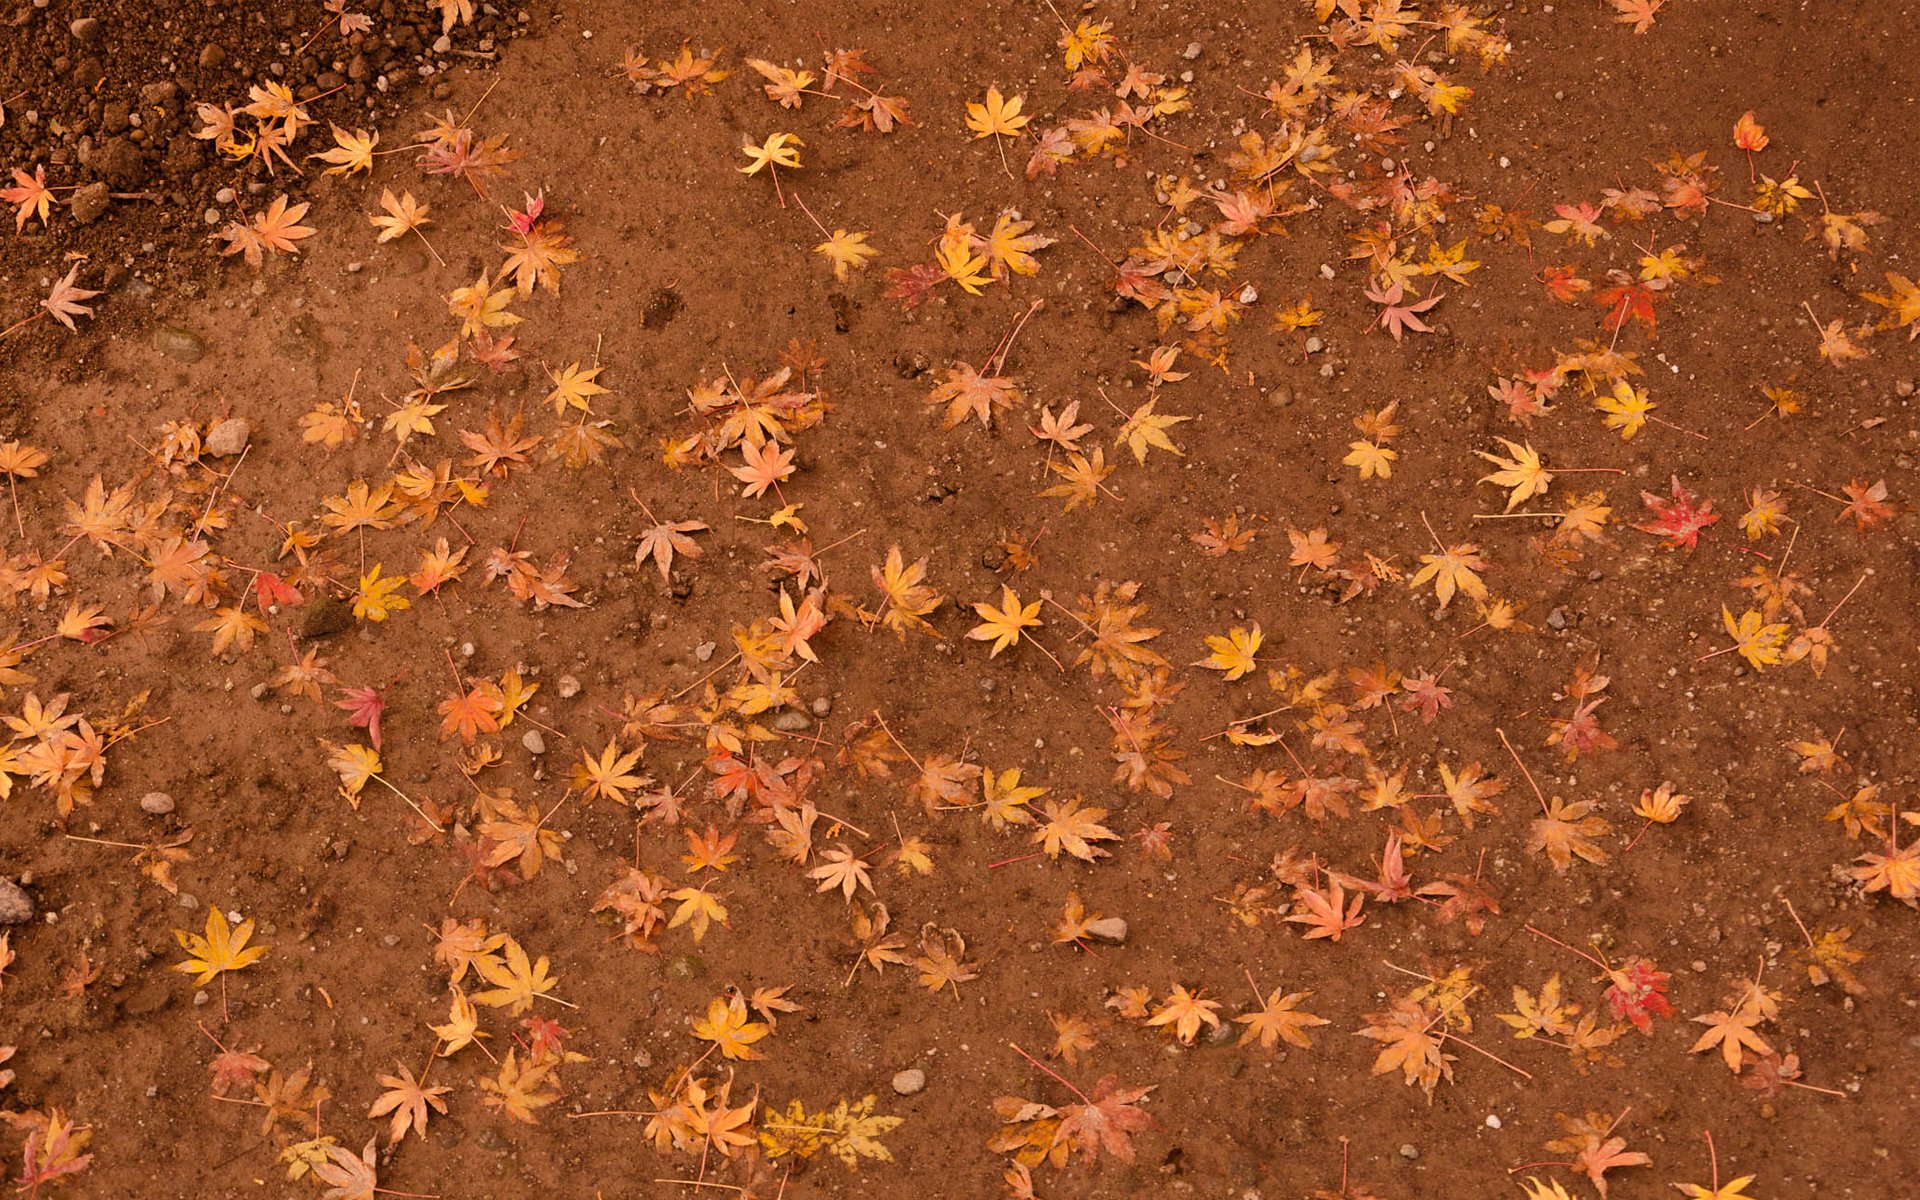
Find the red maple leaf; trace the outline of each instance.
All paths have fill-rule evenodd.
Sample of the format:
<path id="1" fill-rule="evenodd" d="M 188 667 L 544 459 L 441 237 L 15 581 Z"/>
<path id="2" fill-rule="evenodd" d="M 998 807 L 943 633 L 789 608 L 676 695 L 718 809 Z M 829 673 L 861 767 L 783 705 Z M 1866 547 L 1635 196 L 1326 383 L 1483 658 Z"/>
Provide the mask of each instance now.
<path id="1" fill-rule="evenodd" d="M 885 298 L 900 300 L 903 310 L 910 310 L 928 299 L 935 287 L 947 278 L 945 271 L 936 264 L 923 263 L 904 268 L 889 268 L 887 274 L 889 286 L 883 294 Z"/>
<path id="2" fill-rule="evenodd" d="M 1633 957 L 1620 969 L 1607 972 L 1611 983 L 1605 995 L 1615 1019 L 1626 1019 L 1644 1034 L 1651 1034 L 1654 1017 L 1671 1018 L 1673 1011 L 1666 995 L 1670 975 L 1657 969 L 1653 961 Z"/>
<path id="3" fill-rule="evenodd" d="M 1571 264 L 1545 267 L 1540 278 L 1547 290 L 1555 299 L 1564 303 L 1575 303 L 1581 294 L 1591 289 L 1591 282 L 1578 276 L 1576 267 Z"/>
<path id="4" fill-rule="evenodd" d="M 1838 516 L 1842 520 L 1852 518 L 1861 533 L 1898 515 L 1901 506 L 1888 501 L 1888 488 L 1884 479 L 1870 485 L 1858 480 L 1851 481 L 1841 488 L 1849 501 Z"/>
<path id="5" fill-rule="evenodd" d="M 1404 677 L 1401 685 L 1404 693 L 1398 703 L 1402 711 L 1420 712 L 1424 723 L 1432 724 L 1441 710 L 1453 707 L 1452 690 L 1439 683 L 1439 676 L 1425 672 Z"/>
<path id="6" fill-rule="evenodd" d="M 336 701 L 335 707 L 349 712 L 350 725 L 367 729 L 372 746 L 377 752 L 381 747 L 380 721 L 385 707 L 384 701 L 375 688 L 367 687 L 343 689 L 343 699 Z"/>
<path id="7" fill-rule="evenodd" d="M 257 601 L 263 610 L 274 604 L 292 607 L 302 604 L 303 596 L 297 588 L 289 584 L 281 577 L 269 572 L 261 571 L 254 578 L 254 589 Z"/>
<path id="8" fill-rule="evenodd" d="M 1130 1136 L 1155 1124 L 1152 1116 L 1136 1107 L 1155 1087 L 1121 1088 L 1115 1076 L 1109 1075 L 1100 1079 L 1086 1098 L 1087 1103 L 1064 1105 L 1055 1138 L 1095 1158 L 1103 1150 L 1124 1162 L 1132 1162 L 1135 1158 Z"/>
<path id="9" fill-rule="evenodd" d="M 1635 529 L 1665 537 L 1670 548 L 1695 549 L 1699 533 L 1720 520 L 1720 514 L 1713 512 L 1712 500 L 1702 500 L 1686 489 L 1675 475 L 1671 482 L 1673 499 L 1669 501 L 1654 493 L 1642 492 L 1642 500 L 1655 519 L 1647 523 L 1633 526 Z"/>
<path id="10" fill-rule="evenodd" d="M 1637 320 L 1645 326 L 1650 337 L 1656 334 L 1656 318 L 1654 302 L 1658 294 L 1644 284 L 1636 282 L 1603 289 L 1594 294 L 1595 303 L 1608 310 L 1602 322 L 1603 328 L 1610 333 L 1618 333 L 1629 320 Z"/>
<path id="11" fill-rule="evenodd" d="M 1433 329 L 1420 319 L 1419 314 L 1427 312 L 1440 302 L 1445 294 L 1437 291 L 1415 303 L 1404 303 L 1405 285 L 1403 281 L 1396 280 L 1391 287 L 1382 290 L 1370 285 L 1365 292 L 1368 299 L 1383 306 L 1375 321 L 1392 334 L 1396 342 L 1400 341 L 1405 330 L 1431 333 Z"/>

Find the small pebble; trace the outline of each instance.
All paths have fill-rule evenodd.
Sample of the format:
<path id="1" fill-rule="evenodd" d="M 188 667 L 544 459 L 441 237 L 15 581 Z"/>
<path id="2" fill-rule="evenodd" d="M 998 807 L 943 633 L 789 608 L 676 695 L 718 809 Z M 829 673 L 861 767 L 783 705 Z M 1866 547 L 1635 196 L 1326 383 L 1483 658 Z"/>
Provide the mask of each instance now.
<path id="1" fill-rule="evenodd" d="M 521 738 L 523 747 L 531 754 L 537 756 L 545 754 L 546 748 L 543 737 L 537 730 L 530 730 Z"/>
<path id="2" fill-rule="evenodd" d="M 1399 1148 L 1399 1154 L 1404 1158 L 1410 1161 L 1415 1160 L 1419 1157 L 1419 1152 L 1417 1148 L 1410 1143 L 1403 1143 Z"/>
<path id="3" fill-rule="evenodd" d="M 1306 352 L 1310 354 L 1320 353 L 1324 350 L 1325 344 L 1323 340 L 1317 336 L 1310 336 L 1305 343 Z"/>
<path id="4" fill-rule="evenodd" d="M 812 726 L 812 720 L 806 713 L 795 710 L 788 710 L 781 713 L 774 721 L 774 729 L 784 732 L 803 732 Z"/>
<path id="5" fill-rule="evenodd" d="M 578 679 L 570 675 L 564 675 L 557 681 L 556 688 L 557 695 L 562 699 L 570 699 L 578 695 L 582 689 L 582 685 Z"/>
<path id="6" fill-rule="evenodd" d="M 165 792 L 155 791 L 143 796 L 138 802 L 141 809 L 151 815 L 162 816 L 174 812 L 176 805 L 174 799 Z"/>
<path id="7" fill-rule="evenodd" d="M 898 1071 L 892 1078 L 891 1085 L 894 1091 L 901 1096 L 908 1096 L 916 1094 L 923 1090 L 926 1084 L 926 1076 L 923 1070 L 915 1068 Z"/>
<path id="8" fill-rule="evenodd" d="M 1127 922 L 1121 917 L 1104 917 L 1088 923 L 1086 930 L 1088 937 L 1095 942 L 1108 945 L 1118 946 L 1126 944 L 1129 930 Z"/>
<path id="9" fill-rule="evenodd" d="M 1484 1121 L 1487 1127 L 1495 1130 L 1502 1128 L 1502 1122 L 1497 1114 L 1489 1114 Z"/>
<path id="10" fill-rule="evenodd" d="M 1896 382 L 1895 389 L 1896 395 L 1902 398 L 1910 397 L 1915 394 L 1916 386 L 1915 381 L 1910 378 L 1905 378 Z"/>
<path id="11" fill-rule="evenodd" d="M 705 641 L 696 646 L 694 653 L 696 660 L 703 663 L 711 659 L 716 649 L 716 643 L 709 641 Z"/>
<path id="12" fill-rule="evenodd" d="M 231 457 L 239 454 L 246 449 L 250 438 L 251 430 L 249 422 L 240 418 L 227 418 L 215 424 L 210 430 L 204 442 L 204 451 L 215 457 Z"/>
<path id="13" fill-rule="evenodd" d="M 830 714 L 833 702 L 830 697 L 823 696 L 814 699 L 811 703 L 811 711 L 815 717 L 823 718 Z"/>

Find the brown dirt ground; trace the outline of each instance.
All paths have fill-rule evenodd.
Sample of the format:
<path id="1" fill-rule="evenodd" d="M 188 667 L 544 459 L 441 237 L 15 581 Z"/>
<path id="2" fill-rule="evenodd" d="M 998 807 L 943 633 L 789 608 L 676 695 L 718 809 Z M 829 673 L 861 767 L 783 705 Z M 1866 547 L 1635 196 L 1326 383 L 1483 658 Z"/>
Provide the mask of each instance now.
<path id="1" fill-rule="evenodd" d="M 1835 263 L 1797 217 L 1769 226 L 1726 208 L 1619 233 L 1597 251 L 1536 231 L 1539 258 L 1479 236 L 1430 336 L 1368 333 L 1360 272 L 1342 259 L 1359 218 L 1335 205 L 1244 251 L 1234 283 L 1262 294 L 1234 333 L 1227 374 L 1201 366 L 1160 400 L 1186 457 L 1157 454 L 1108 481 L 1122 497 L 1062 517 L 1021 412 L 994 433 L 940 432 L 914 356 L 977 363 L 1034 298 L 1008 366 L 1036 406 L 1076 400 L 1104 442 L 1119 425 L 1097 388 L 1132 409 L 1146 388 L 1132 362 L 1160 344 L 1152 315 L 1112 304 L 1102 264 L 1066 228 L 1120 253 L 1164 213 L 1147 173 L 1221 177 L 1232 130 L 1312 22 L 1260 2 L 1100 7 L 1133 59 L 1192 73 L 1194 108 L 1121 168 L 1081 163 L 1037 184 L 1002 174 L 999 157 L 961 130 L 961 111 L 990 82 L 1071 115 L 1089 105 L 1068 93 L 1045 7 L 570 5 L 513 47 L 474 122 L 528 154 L 494 199 L 543 188 L 583 260 L 558 294 L 516 303 L 524 365 L 452 399 L 429 463 L 495 403 L 551 425 L 538 365 L 599 358 L 613 392 L 596 403 L 631 448 L 588 471 L 518 472 L 485 509 L 462 509 L 475 556 L 514 539 L 541 560 L 562 548 L 587 608 L 533 614 L 475 574 L 385 622 L 316 643 L 346 684 L 386 684 L 387 776 L 410 792 L 451 804 L 467 794 L 433 708 L 448 688 L 444 650 L 465 672 L 539 671 L 546 779 L 511 730 L 488 777 L 551 805 L 576 750 L 608 738 L 623 692 L 679 691 L 711 668 L 695 648 L 775 605 L 759 571 L 771 504 L 736 497 L 728 476 L 659 465 L 659 440 L 690 430 L 685 391 L 726 365 L 764 375 L 794 337 L 820 346 L 826 422 L 804 434 L 787 491 L 830 554 L 835 585 L 871 604 L 867 566 L 896 543 L 954 600 L 935 617 L 943 637 L 903 643 L 837 620 L 814 642 L 823 660 L 797 682 L 833 710 L 814 735 L 832 741 L 874 709 L 915 750 L 1021 768 L 1056 796 L 1110 808 L 1115 830 L 1169 821 L 1170 863 L 1126 845 L 1096 866 L 1040 859 L 963 812 L 929 821 L 903 792 L 832 763 L 831 748 L 791 739 L 828 759 L 815 801 L 885 841 L 895 820 L 934 843 L 928 879 L 874 874 L 897 929 L 964 933 L 981 977 L 942 997 L 904 968 L 843 987 L 851 947 L 840 897 L 815 894 L 748 829 L 724 883 L 733 926 L 638 954 L 587 908 L 627 865 L 636 838 L 628 811 L 568 803 L 564 857 L 531 881 L 488 893 L 447 842 L 411 844 L 405 808 L 370 787 L 356 810 L 335 796 L 321 741 L 353 733 L 331 706 L 246 697 L 288 659 L 287 612 L 251 651 L 210 659 L 198 615 L 170 600 L 172 626 L 146 638 L 53 643 L 27 662 L 32 690 L 97 716 L 149 689 L 165 721 L 111 754 L 101 788 L 67 830 L 119 842 L 193 829 L 177 899 L 141 879 L 123 851 L 64 839 L 50 799 L 23 779 L 0 820 L 0 873 L 24 880 L 45 915 L 13 932 L 0 1042 L 16 1043 L 12 1107 L 57 1105 L 92 1127 L 96 1160 L 68 1194 L 162 1197 L 312 1196 L 287 1181 L 256 1111 L 207 1097 L 208 1041 L 196 1023 L 282 1067 L 310 1063 L 335 1096 L 321 1123 L 349 1146 L 376 1128 L 361 1116 L 396 1059 L 415 1064 L 446 1015 L 428 930 L 449 912 L 511 934 L 551 960 L 585 1062 L 562 1071 L 566 1094 L 536 1127 L 483 1108 L 471 1050 L 434 1068 L 450 1113 L 382 1168 L 386 1188 L 470 1198 L 690 1195 L 698 1157 L 654 1155 L 637 1119 L 571 1113 L 650 1107 L 646 1091 L 701 1048 L 686 1028 L 723 987 L 792 985 L 806 1012 L 783 1019 L 734 1094 L 774 1104 L 879 1095 L 894 1161 L 848 1170 L 829 1158 L 794 1173 L 785 1196 L 994 1195 L 1006 1160 L 986 1147 L 1003 1093 L 1065 1104 L 1072 1097 L 1010 1050 L 1051 1044 L 1050 1011 L 1092 1021 L 1100 1042 L 1084 1063 L 1055 1066 L 1084 1087 L 1105 1073 L 1153 1090 L 1136 1160 L 1035 1171 L 1042 1196 L 1300 1196 L 1351 1175 L 1385 1198 L 1510 1194 L 1509 1167 L 1554 1156 L 1555 1114 L 1630 1110 L 1619 1130 L 1653 1166 L 1613 1172 L 1617 1200 L 1708 1182 L 1702 1130 L 1712 1130 L 1723 1176 L 1756 1174 L 1755 1196 L 1896 1195 L 1919 1164 L 1901 1131 L 1916 1096 L 1916 915 L 1843 871 L 1871 842 L 1824 818 L 1834 799 L 1786 743 L 1843 729 L 1848 788 L 1869 780 L 1910 803 L 1916 649 L 1915 517 L 1860 535 L 1800 485 L 1884 480 L 1913 499 L 1914 351 L 1897 333 L 1869 338 L 1874 356 L 1839 372 L 1817 361 L 1803 303 L 1853 325 L 1878 314 L 1855 296 L 1908 253 L 1920 61 L 1900 53 L 1911 5 L 1673 2 L 1643 37 L 1586 0 L 1504 10 L 1512 62 L 1458 73 L 1478 91 L 1447 137 L 1421 121 L 1410 155 L 1473 200 L 1524 208 L 1653 183 L 1648 161 L 1704 148 L 1743 201 L 1744 158 L 1728 143 L 1734 120 L 1759 108 L 1773 140 L 1760 165 L 1820 182 L 1837 209 L 1879 211 L 1872 249 Z M 385 159 L 371 180 L 313 181 L 319 235 L 257 277 L 237 266 L 202 296 L 113 288 L 79 334 L 40 326 L 12 355 L 10 428 L 53 462 L 20 488 L 21 546 L 57 548 L 65 502 L 143 471 L 163 420 L 245 417 L 250 446 L 218 552 L 244 568 L 274 554 L 280 535 L 354 481 L 391 469 L 379 431 L 332 456 L 301 444 L 297 419 L 358 379 L 370 416 L 405 388 L 409 338 L 431 346 L 451 328 L 443 298 L 497 261 L 498 212 L 461 185 Z M 994 598 L 1002 581 L 1067 601 L 1101 580 L 1139 579 L 1155 647 L 1186 664 L 1206 653 L 1201 638 L 1256 619 L 1269 634 L 1262 658 L 1312 671 L 1446 668 L 1456 705 L 1433 723 L 1365 716 L 1376 760 L 1434 791 L 1433 763 L 1477 760 L 1511 782 L 1499 814 L 1411 862 L 1416 880 L 1472 870 L 1482 854 L 1502 910 L 1477 938 L 1414 905 L 1373 905 L 1337 946 L 1270 918 L 1246 928 L 1216 898 L 1292 846 L 1364 876 L 1392 822 L 1248 813 L 1220 776 L 1289 768 L 1276 751 L 1201 740 L 1230 722 L 1279 704 L 1258 677 L 1228 685 L 1183 665 L 1172 717 L 1192 780 L 1168 801 L 1111 783 L 1110 680 L 1057 670 L 1024 645 L 989 662 L 954 605 Z M 1595 335 L 1593 308 L 1545 299 L 1532 275 L 1544 261 L 1633 264 L 1627 241 L 1685 242 L 1720 279 L 1662 307 L 1656 342 L 1629 330 L 1661 415 L 1711 442 L 1653 425 L 1623 445 L 1573 387 L 1528 431 L 1486 395 L 1492 381 Z M 829 105 L 785 114 L 743 72 L 698 100 L 638 95 L 611 73 L 627 47 L 669 54 L 680 42 L 816 63 L 821 45 L 862 45 L 921 123 L 889 137 L 828 131 Z M 1785 492 L 1796 521 L 1793 560 L 1818 614 L 1867 579 L 1835 625 L 1841 649 L 1825 675 L 1698 657 L 1722 645 L 1721 604 L 1743 608 L 1734 580 L 1758 563 L 1733 524 L 1756 485 Z M 1284 529 L 1320 527 L 1404 565 L 1431 548 L 1421 516 L 1498 568 L 1488 575 L 1535 629 L 1459 638 L 1473 624 L 1386 586 L 1345 606 L 1287 566 Z M 1597 974 L 1524 923 L 1616 957 L 1645 954 L 1670 973 L 1677 1020 L 1620 1041 L 1619 1067 L 1512 1039 L 1495 1019 L 1513 988 L 1565 976 L 1571 997 L 1594 1008 Z M 1540 561 L 1521 522 L 1472 522 L 1500 505 L 1472 453 L 1500 436 L 1532 441 L 1553 464 L 1618 465 L 1610 537 L 1568 573 Z M 925 259 L 944 214 L 1016 208 L 1058 239 L 1037 276 L 905 313 L 883 297 L 881 268 Z M 1238 1014 L 1249 973 L 1333 1021 L 1299 1050 L 1190 1048 L 1102 1008 L 1114 988 L 1198 986 Z M 1414 980 L 1469 965 L 1473 1039 L 1531 1077 L 1459 1048 L 1430 1103 L 1396 1076 L 1369 1077 L 1375 1045 L 1353 1035 Z M 1766 1036 L 1843 1097 L 1744 1090 L 1713 1055 L 1687 1052 L 1731 984 L 1766 963 L 1782 1014 Z M 838 286 L 809 252 L 817 233 L 737 171 L 741 139 L 789 128 L 806 139 L 807 168 L 782 177 L 828 225 L 873 231 L 875 266 Z M 1495 729 L 1512 736 L 1549 793 L 1600 801 L 1608 866 L 1559 872 L 1524 850 L 1531 800 Z M 259 921 L 271 953 L 225 988 L 231 1014 L 166 968 L 207 904 Z M 18 612 L 21 641 L 48 634 L 70 597 L 125 621 L 145 574 L 126 556 L 75 547 L 70 595 Z M 1612 677 L 1601 715 L 1620 747 L 1565 764 L 1545 735 L 1577 664 Z M 1676 473 L 1728 515 L 1691 554 L 1625 527 Z M 11 320 L 77 247 L 121 255 L 119 233 L 5 241 Z M 433 203 L 444 268 L 406 242 L 376 248 L 362 216 L 384 185 Z M 630 490 L 663 516 L 709 522 L 672 590 L 631 561 L 645 523 Z M 1815 931 L 1847 926 L 1866 995 L 1811 987 L 1785 900 Z M 1387 481 L 1343 467 L 1351 419 L 1400 401 L 1400 457 Z M 1124 948 L 1048 944 L 1069 889 L 1131 923 Z M 1671 780 L 1694 798 L 1681 819 L 1622 854 L 1641 789 Z M 1205 517 L 1257 513 L 1263 533 L 1246 553 L 1202 558 L 1188 540 Z M 1324 351 L 1267 330 L 1267 312 L 1306 293 L 1327 311 Z M 447 522 L 366 537 L 367 559 L 402 571 Z M 1764 384 L 1795 380 L 1808 411 L 1752 427 Z M 1039 566 L 999 575 L 999 538 L 1044 526 Z M 155 352 L 148 334 L 183 325 L 212 348 L 192 366 Z M 696 745 L 650 750 L 647 773 L 676 782 L 700 764 Z M 678 877 L 678 833 L 641 834 L 642 860 Z M 59 978 L 84 949 L 102 978 L 72 1000 Z M 493 78 L 455 73 L 451 104 L 472 105 Z M 1074 627 L 1056 609 L 1040 632 L 1057 651 Z M 689 822 L 729 824 L 717 801 L 689 804 Z M 923 1092 L 895 1096 L 894 1072 L 920 1067 Z M 136 805 L 164 789 L 178 801 L 157 820 Z"/>

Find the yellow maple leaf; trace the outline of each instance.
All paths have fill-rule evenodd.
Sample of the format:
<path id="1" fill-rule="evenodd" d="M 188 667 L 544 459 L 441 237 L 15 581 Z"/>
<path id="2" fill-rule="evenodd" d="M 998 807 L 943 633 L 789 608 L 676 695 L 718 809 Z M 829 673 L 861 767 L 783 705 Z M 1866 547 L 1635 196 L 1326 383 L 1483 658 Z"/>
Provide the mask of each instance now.
<path id="1" fill-rule="evenodd" d="M 1149 399 L 1136 409 L 1125 423 L 1116 437 L 1114 444 L 1126 444 L 1140 463 L 1144 463 L 1149 448 L 1159 448 L 1177 455 L 1184 455 L 1182 451 L 1171 441 L 1166 432 L 1171 426 L 1190 420 L 1190 416 L 1168 416 L 1156 414 L 1154 410 L 1157 399 Z"/>
<path id="2" fill-rule="evenodd" d="M 1022 95 L 1005 98 L 996 86 L 989 86 L 983 102 L 968 102 L 966 106 L 966 127 L 974 133 L 976 139 L 997 135 L 1016 137 L 1032 118 L 1021 113 L 1024 102 Z"/>
<path id="3" fill-rule="evenodd" d="M 1224 673 L 1224 680 L 1230 682 L 1241 678 L 1256 669 L 1255 657 L 1263 642 L 1264 636 L 1257 622 L 1249 628 L 1232 628 L 1226 636 L 1208 635 L 1204 639 L 1211 652 L 1209 656 L 1195 664 Z"/>
<path id="4" fill-rule="evenodd" d="M 1019 644 L 1022 630 L 1039 627 L 1043 624 L 1038 615 L 1042 604 L 1038 601 L 1023 606 L 1014 590 L 1004 585 L 1000 609 L 996 609 L 988 602 L 976 602 L 973 607 L 984 622 L 968 632 L 967 637 L 974 640 L 993 641 L 989 657 L 995 656 L 1009 646 Z"/>
<path id="5" fill-rule="evenodd" d="M 868 234 L 864 232 L 850 232 L 843 228 L 836 228 L 824 241 L 814 247 L 814 252 L 823 255 L 831 262 L 835 278 L 842 281 L 846 280 L 850 271 L 864 268 L 867 259 L 878 254 L 867 242 Z"/>
<path id="6" fill-rule="evenodd" d="M 176 942 L 191 956 L 170 969 L 195 976 L 194 985 L 204 987 L 223 972 L 239 971 L 260 960 L 269 951 L 267 946 L 247 946 L 255 927 L 251 919 L 242 920 L 238 926 L 231 925 L 225 913 L 216 906 L 210 906 L 203 935 L 177 929 L 173 931 Z"/>

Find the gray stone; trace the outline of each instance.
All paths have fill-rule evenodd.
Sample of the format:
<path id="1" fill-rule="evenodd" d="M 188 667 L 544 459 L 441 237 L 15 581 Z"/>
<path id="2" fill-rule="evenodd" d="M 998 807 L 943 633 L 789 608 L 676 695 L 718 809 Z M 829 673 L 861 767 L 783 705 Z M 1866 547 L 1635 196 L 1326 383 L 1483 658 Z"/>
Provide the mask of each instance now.
<path id="1" fill-rule="evenodd" d="M 1128 937 L 1128 923 L 1121 917 L 1103 917 L 1088 923 L 1086 930 L 1088 937 L 1099 943 L 1116 946 L 1124 945 Z"/>
<path id="2" fill-rule="evenodd" d="M 19 925 L 32 920 L 37 912 L 37 907 L 31 895 L 12 881 L 0 877 L 0 925 Z"/>
<path id="3" fill-rule="evenodd" d="M 162 326 L 155 329 L 152 338 L 153 347 L 166 356 L 187 364 L 195 363 L 204 358 L 207 349 L 205 341 L 193 331 L 177 326 Z"/>
<path id="4" fill-rule="evenodd" d="M 706 641 L 695 646 L 694 655 L 697 661 L 704 663 L 711 659 L 717 647 L 716 642 Z"/>
<path id="5" fill-rule="evenodd" d="M 563 675 L 556 683 L 556 692 L 561 699 L 570 699 L 578 695 L 582 689 L 582 685 L 578 679 L 570 675 Z"/>
<path id="6" fill-rule="evenodd" d="M 811 711 L 816 718 L 824 718 L 831 713 L 833 701 L 830 697 L 822 696 L 814 699 L 811 703 Z"/>
<path id="7" fill-rule="evenodd" d="M 77 188 L 69 200 L 70 215 L 77 224 L 84 225 L 89 224 L 107 212 L 111 206 L 110 189 L 105 182 L 96 182 Z"/>
<path id="8" fill-rule="evenodd" d="M 784 732 L 803 732 L 811 727 L 812 719 L 804 712 L 789 709 L 781 713 L 774 721 L 774 729 Z"/>
<path id="9" fill-rule="evenodd" d="M 249 422 L 241 418 L 227 418 L 216 423 L 209 432 L 203 444 L 205 451 L 214 457 L 230 457 L 242 453 L 246 448 L 250 439 L 251 429 Z"/>
<path id="10" fill-rule="evenodd" d="M 521 739 L 524 748 L 531 754 L 536 756 L 542 755 L 547 751 L 542 735 L 536 730 L 529 730 Z"/>
<path id="11" fill-rule="evenodd" d="M 155 791 L 143 796 L 139 801 L 139 807 L 145 812 L 151 815 L 162 816 L 172 813 L 176 806 L 174 799 L 165 792 Z"/>
<path id="12" fill-rule="evenodd" d="M 915 1067 L 897 1072 L 892 1078 L 891 1086 L 898 1095 L 909 1096 L 919 1093 L 925 1088 L 926 1082 L 925 1072 Z"/>

